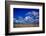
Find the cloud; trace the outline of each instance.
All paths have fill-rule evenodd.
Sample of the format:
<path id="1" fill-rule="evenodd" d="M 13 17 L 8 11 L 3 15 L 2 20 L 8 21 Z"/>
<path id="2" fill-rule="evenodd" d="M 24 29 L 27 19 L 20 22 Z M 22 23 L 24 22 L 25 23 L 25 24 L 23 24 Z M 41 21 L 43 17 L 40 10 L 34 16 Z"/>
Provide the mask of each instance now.
<path id="1" fill-rule="evenodd" d="M 27 16 L 23 17 L 19 16 L 18 19 L 14 18 L 14 22 L 20 24 L 18 23 L 23 24 L 33 24 L 34 23 L 35 24 L 39 22 L 39 17 L 38 12 L 33 11 L 31 12 L 33 13 L 29 12 L 25 14 Z M 34 18 L 35 15 L 35 20 Z M 31 16 L 32 15 L 34 16 Z"/>
<path id="2" fill-rule="evenodd" d="M 28 16 L 27 15 L 24 19 L 27 21 L 28 20 L 32 20 L 32 17 Z"/>
<path id="3" fill-rule="evenodd" d="M 32 13 L 34 16 L 38 16 L 38 12 L 32 11 Z"/>
<path id="4" fill-rule="evenodd" d="M 28 12 L 24 15 L 27 16 L 39 16 L 39 12 L 33 11 L 29 12 Z"/>
<path id="5" fill-rule="evenodd" d="M 24 15 L 31 15 L 33 13 L 29 12 Z"/>
<path id="6" fill-rule="evenodd" d="M 15 22 L 16 23 L 21 23 L 19 24 L 24 23 L 26 23 L 24 19 L 24 18 L 19 16 L 18 19 L 15 20 L 14 18 Z"/>

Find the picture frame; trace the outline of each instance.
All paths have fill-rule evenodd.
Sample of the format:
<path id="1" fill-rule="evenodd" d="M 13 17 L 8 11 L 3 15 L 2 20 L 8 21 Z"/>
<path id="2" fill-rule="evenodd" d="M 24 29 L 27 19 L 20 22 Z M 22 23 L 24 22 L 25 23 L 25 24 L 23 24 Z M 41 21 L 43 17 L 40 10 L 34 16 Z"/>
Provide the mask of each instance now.
<path id="1" fill-rule="evenodd" d="M 22 1 L 5 1 L 5 33 L 6 35 L 18 35 L 18 34 L 37 34 L 37 33 L 45 33 L 45 3 L 41 3 L 41 2 L 22 2 Z M 27 22 L 26 25 L 23 25 L 23 28 L 22 25 L 21 25 L 21 27 L 19 25 L 21 24 L 18 25 L 14 27 L 14 26 L 13 26 L 14 24 L 13 24 L 13 16 L 16 16 L 17 17 L 18 16 L 18 12 L 19 12 L 19 17 L 21 12 L 21 15 L 22 15 L 21 11 L 22 12 L 21 10 L 22 8 L 25 8 L 23 9 L 24 12 L 23 13 L 27 11 L 27 8 L 28 10 L 31 10 L 31 11 L 29 11 L 29 15 L 31 11 L 37 11 L 39 13 L 39 15 L 36 13 L 39 16 L 39 19 L 37 20 L 38 22 L 35 22 L 39 24 L 39 26 L 36 24 L 34 27 L 32 26 L 32 27 L 26 26 L 27 25 Z M 15 14 L 13 12 L 17 12 Z M 31 9 L 32 7 L 33 9 Z M 26 11 L 24 11 L 24 10 L 26 10 Z M 38 23 L 40 21 L 40 23 Z M 17 24 L 16 22 L 15 24 Z M 41 25 L 40 23 L 42 23 Z M 27 27 L 25 28 L 25 26 Z M 13 10 L 14 9 L 14 11 Z M 23 14 L 25 16 L 25 15 Z M 26 17 L 28 19 L 28 18 Z M 43 17 L 41 18 L 41 17 Z M 38 20 L 40 20 L 38 21 Z M 19 8 L 19 9 L 18 8 Z M 26 9 L 25 9 L 26 8 Z M 29 8 L 30 8 L 30 9 Z M 17 10 L 18 9 L 18 10 Z M 20 11 L 20 12 L 19 12 Z M 11 12 L 12 12 L 12 13 Z M 12 24 L 11 23 L 12 23 Z M 22 23 L 21 23 L 22 24 Z M 28 23 L 29 24 L 29 23 Z M 34 24 L 33 25 L 34 25 Z M 36 25 L 37 25 L 37 26 Z"/>

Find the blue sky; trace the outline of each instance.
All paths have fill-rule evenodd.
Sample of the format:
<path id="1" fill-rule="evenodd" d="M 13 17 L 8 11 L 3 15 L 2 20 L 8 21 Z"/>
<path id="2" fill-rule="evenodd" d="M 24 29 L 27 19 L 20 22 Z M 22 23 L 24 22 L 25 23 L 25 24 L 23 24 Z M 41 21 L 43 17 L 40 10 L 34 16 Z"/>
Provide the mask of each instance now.
<path id="1" fill-rule="evenodd" d="M 13 8 L 13 14 L 14 22 L 19 23 L 25 23 L 26 25 L 26 23 L 30 24 L 35 23 L 33 24 L 38 24 L 39 22 L 39 9 L 35 9 L 23 8 Z"/>
<path id="2" fill-rule="evenodd" d="M 29 12 L 36 11 L 34 12 L 39 12 L 39 9 L 32 9 L 20 8 L 14 8 L 13 10 L 14 14 L 13 12 L 14 15 L 14 19 L 16 16 L 16 18 L 20 16 L 25 17 L 26 15 L 25 14 Z"/>

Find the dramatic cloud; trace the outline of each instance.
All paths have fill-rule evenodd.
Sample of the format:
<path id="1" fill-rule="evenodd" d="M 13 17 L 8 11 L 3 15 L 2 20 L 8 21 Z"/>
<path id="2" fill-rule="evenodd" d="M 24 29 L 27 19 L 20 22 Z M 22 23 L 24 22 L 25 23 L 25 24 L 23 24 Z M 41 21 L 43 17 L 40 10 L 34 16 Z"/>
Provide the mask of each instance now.
<path id="1" fill-rule="evenodd" d="M 34 16 L 38 16 L 38 12 L 32 11 L 32 13 Z"/>
<path id="2" fill-rule="evenodd" d="M 33 12 L 29 12 L 24 15 L 31 15 L 32 13 Z"/>
<path id="3" fill-rule="evenodd" d="M 27 16 L 24 17 L 18 16 L 18 19 L 14 18 L 14 22 L 16 23 L 23 24 L 34 24 L 32 23 L 37 24 L 38 24 L 39 20 L 39 17 L 38 12 L 32 11 L 33 12 L 29 12 L 25 14 Z M 32 16 L 31 17 L 31 15 L 32 15 Z M 34 20 L 34 18 L 35 18 L 35 19 Z"/>

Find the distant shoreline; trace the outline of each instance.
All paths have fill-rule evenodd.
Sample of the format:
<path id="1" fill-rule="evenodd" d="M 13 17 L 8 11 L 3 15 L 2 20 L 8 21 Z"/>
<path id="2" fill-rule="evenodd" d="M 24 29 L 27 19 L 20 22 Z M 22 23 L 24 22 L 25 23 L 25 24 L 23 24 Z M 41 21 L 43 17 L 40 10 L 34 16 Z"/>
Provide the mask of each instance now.
<path id="1" fill-rule="evenodd" d="M 14 24 L 14 28 L 21 27 L 39 27 L 39 24 Z"/>

